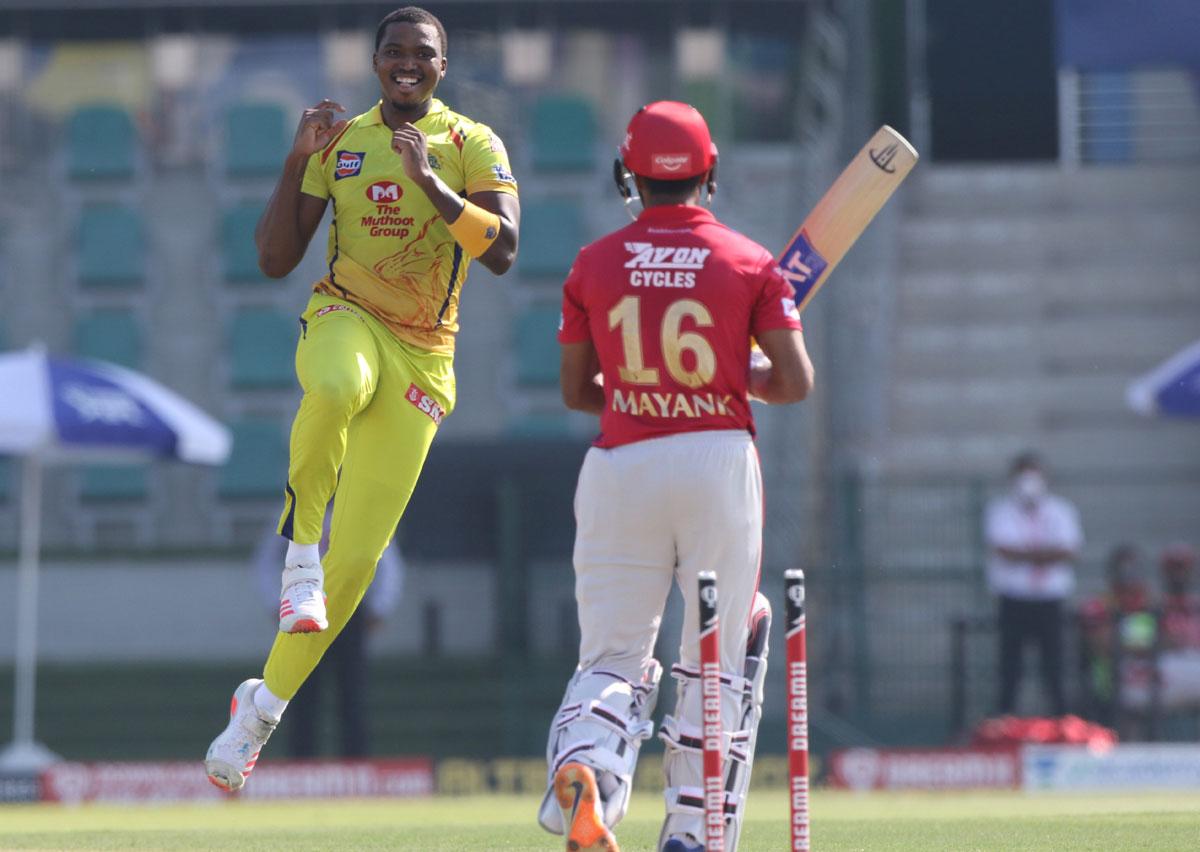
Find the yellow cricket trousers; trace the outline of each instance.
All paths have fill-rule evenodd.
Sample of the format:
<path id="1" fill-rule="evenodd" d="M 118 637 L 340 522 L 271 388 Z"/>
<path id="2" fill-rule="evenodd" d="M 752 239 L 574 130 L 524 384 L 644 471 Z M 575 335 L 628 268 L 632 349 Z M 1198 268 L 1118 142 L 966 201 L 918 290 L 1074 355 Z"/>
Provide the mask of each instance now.
<path id="1" fill-rule="evenodd" d="M 334 500 L 329 547 L 323 561 L 329 628 L 317 634 L 278 634 L 266 663 L 264 677 L 270 692 L 283 699 L 291 699 L 357 607 L 374 575 L 375 567 L 404 512 L 441 419 L 454 407 L 455 386 L 451 354 L 432 353 L 398 340 L 381 322 L 355 304 L 321 294 L 313 295 L 301 320 L 302 334 L 296 351 L 296 370 L 304 394 L 291 433 L 289 473 L 279 531 L 285 537 L 303 544 L 319 542 L 329 499 Z"/>

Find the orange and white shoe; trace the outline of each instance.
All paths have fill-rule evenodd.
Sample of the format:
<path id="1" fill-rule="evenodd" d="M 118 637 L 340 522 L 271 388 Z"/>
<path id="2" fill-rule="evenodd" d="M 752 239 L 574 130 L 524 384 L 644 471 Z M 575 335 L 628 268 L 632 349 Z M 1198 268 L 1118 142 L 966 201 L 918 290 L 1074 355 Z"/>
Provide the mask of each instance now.
<path id="1" fill-rule="evenodd" d="M 559 769 L 554 778 L 554 791 L 562 816 L 563 824 L 566 828 L 566 849 L 570 852 L 585 852 L 589 850 L 604 850 L 608 852 L 619 852 L 617 841 L 601 819 L 601 803 L 594 772 L 589 766 L 575 762 L 569 762 Z"/>
<path id="2" fill-rule="evenodd" d="M 277 721 L 264 717 L 255 705 L 254 694 L 263 681 L 259 679 L 248 679 L 238 686 L 232 698 L 229 724 L 211 744 L 206 755 L 205 766 L 209 781 L 226 792 L 236 792 L 244 785 L 246 778 L 254 768 L 262 748 L 277 725 Z"/>
<path id="3" fill-rule="evenodd" d="M 279 628 L 284 633 L 312 633 L 324 631 L 328 626 L 326 611 L 326 599 L 323 589 L 323 571 L 319 562 L 285 566 L 282 576 Z"/>

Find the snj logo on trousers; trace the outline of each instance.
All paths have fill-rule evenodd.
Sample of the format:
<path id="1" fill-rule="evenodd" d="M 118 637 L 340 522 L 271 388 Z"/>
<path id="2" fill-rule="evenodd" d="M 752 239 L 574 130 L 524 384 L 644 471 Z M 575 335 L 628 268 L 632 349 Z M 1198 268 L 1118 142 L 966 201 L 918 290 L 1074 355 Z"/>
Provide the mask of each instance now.
<path id="1" fill-rule="evenodd" d="M 337 152 L 337 159 L 334 174 L 335 180 L 359 175 L 365 158 L 365 152 L 354 152 L 342 150 Z"/>
<path id="2" fill-rule="evenodd" d="M 440 425 L 445 414 L 445 410 L 429 395 L 419 388 L 415 383 L 411 383 L 406 395 L 409 402 L 415 407 L 430 418 L 435 424 Z"/>
<path id="3" fill-rule="evenodd" d="M 629 276 L 630 285 L 636 287 L 694 288 L 696 270 L 702 270 L 712 249 L 695 247 L 660 246 L 642 242 L 625 242 L 625 249 L 635 255 L 624 263 L 626 269 L 654 271 L 632 271 Z"/>

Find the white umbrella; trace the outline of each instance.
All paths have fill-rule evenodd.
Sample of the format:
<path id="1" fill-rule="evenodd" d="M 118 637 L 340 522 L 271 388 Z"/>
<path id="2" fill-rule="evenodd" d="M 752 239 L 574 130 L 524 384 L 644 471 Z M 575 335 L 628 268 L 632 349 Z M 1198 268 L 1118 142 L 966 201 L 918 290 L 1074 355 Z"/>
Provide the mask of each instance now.
<path id="1" fill-rule="evenodd" d="M 65 359 L 47 355 L 40 346 L 0 355 L 0 454 L 23 456 L 18 570 L 13 742 L 0 753 L 0 769 L 31 769 L 55 760 L 55 756 L 33 738 L 34 723 L 38 582 L 42 492 L 41 469 L 44 463 L 170 458 L 197 464 L 220 465 L 228 458 L 232 441 L 228 429 L 192 404 L 144 375 L 104 362 Z"/>

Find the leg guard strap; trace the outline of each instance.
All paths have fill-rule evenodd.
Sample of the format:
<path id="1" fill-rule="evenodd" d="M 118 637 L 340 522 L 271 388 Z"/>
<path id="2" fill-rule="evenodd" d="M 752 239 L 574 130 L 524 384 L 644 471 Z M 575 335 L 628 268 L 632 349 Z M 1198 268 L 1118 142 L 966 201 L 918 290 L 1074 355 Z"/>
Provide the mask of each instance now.
<path id="1" fill-rule="evenodd" d="M 539 811 L 539 822 L 548 831 L 559 834 L 564 831 L 563 820 L 555 799 L 553 785 L 555 773 L 567 762 L 577 761 L 595 769 L 603 806 L 602 815 L 608 828 L 615 826 L 625 814 L 632 789 L 632 778 L 641 744 L 653 734 L 651 718 L 663 669 L 652 659 L 639 682 L 634 682 L 614 672 L 602 669 L 578 670 L 569 683 L 562 703 L 551 726 L 547 748 L 548 788 Z"/>

